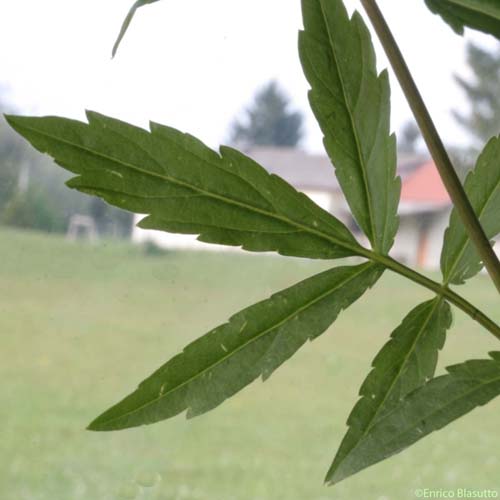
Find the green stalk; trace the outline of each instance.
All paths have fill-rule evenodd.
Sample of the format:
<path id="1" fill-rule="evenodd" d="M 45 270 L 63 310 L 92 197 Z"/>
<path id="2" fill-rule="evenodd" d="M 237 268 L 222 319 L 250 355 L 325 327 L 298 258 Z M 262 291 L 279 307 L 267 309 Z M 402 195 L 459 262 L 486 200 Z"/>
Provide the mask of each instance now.
<path id="1" fill-rule="evenodd" d="M 397 261 L 389 257 L 383 257 L 379 260 L 394 272 L 403 276 L 415 282 L 420 284 L 433 291 L 439 296 L 443 297 L 456 306 L 484 327 L 500 341 L 500 326 L 498 325 L 472 304 L 446 286 L 442 285 L 411 269 L 403 265 Z"/>
<path id="2" fill-rule="evenodd" d="M 473 209 L 453 166 L 436 128 L 408 68 L 401 52 L 375 0 L 360 0 L 378 36 L 401 86 L 414 115 L 443 182 L 469 236 L 484 263 L 487 270 L 500 294 L 500 263 L 487 238 Z"/>
<path id="3" fill-rule="evenodd" d="M 381 264 L 392 271 L 436 293 L 436 295 L 444 297 L 451 303 L 460 309 L 480 324 L 500 341 L 500 326 L 472 304 L 462 297 L 453 291 L 446 285 L 441 284 L 419 273 L 388 256 L 384 256 L 364 248 L 359 253 L 363 256 L 372 261 Z"/>

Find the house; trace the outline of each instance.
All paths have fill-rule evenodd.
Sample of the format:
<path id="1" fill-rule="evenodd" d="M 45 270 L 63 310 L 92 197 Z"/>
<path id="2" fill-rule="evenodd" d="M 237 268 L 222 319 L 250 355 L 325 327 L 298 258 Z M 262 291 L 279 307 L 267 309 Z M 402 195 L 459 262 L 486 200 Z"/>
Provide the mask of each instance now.
<path id="1" fill-rule="evenodd" d="M 398 233 L 391 255 L 395 258 L 409 265 L 429 269 L 438 269 L 443 241 L 444 232 L 448 226 L 452 205 L 448 194 L 443 184 L 433 161 L 426 160 L 407 174 L 401 173 L 402 183 L 401 196 L 399 208 L 400 225 Z"/>
<path id="2" fill-rule="evenodd" d="M 402 180 L 401 200 L 399 209 L 400 227 L 391 255 L 399 260 L 409 265 L 432 269 L 438 267 L 444 231 L 447 226 L 451 207 L 450 200 L 433 163 L 425 155 L 399 155 L 398 173 Z M 366 238 L 361 233 L 351 214 L 340 187 L 334 174 L 334 170 L 328 157 L 320 154 L 311 154 L 292 148 L 254 147 L 244 152 L 272 173 L 278 175 L 307 195 L 317 204 L 334 215 L 350 228 L 363 244 L 367 244 Z M 230 250 L 235 248 L 208 244 L 197 241 L 195 235 L 170 234 L 158 231 L 145 230 L 135 227 L 132 239 L 137 242 L 151 241 L 162 247 L 174 249 L 185 249 Z M 137 222 L 143 216 L 137 215 Z"/>

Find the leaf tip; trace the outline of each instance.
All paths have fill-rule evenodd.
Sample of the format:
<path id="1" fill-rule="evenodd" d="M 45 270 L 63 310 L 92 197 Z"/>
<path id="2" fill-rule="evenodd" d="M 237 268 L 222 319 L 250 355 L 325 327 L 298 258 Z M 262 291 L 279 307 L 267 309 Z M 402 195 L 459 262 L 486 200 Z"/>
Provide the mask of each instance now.
<path id="1" fill-rule="evenodd" d="M 5 113 L 3 115 L 7 123 L 13 128 L 15 128 L 15 124 L 17 120 L 17 118 L 20 118 L 16 115 L 13 115 Z"/>
<path id="2" fill-rule="evenodd" d="M 333 486 L 337 484 L 347 477 L 346 475 L 342 475 L 342 473 L 339 473 L 339 469 L 338 465 L 334 463 L 330 468 L 324 480 L 324 482 L 325 486 L 329 487 Z"/>
<path id="3" fill-rule="evenodd" d="M 107 430 L 103 428 L 103 427 L 100 423 L 100 417 L 98 417 L 95 419 L 87 425 L 86 430 L 91 431 L 102 431 Z"/>
<path id="4" fill-rule="evenodd" d="M 103 413 L 90 422 L 86 428 L 86 430 L 100 432 L 108 431 L 119 430 L 126 428 L 126 426 L 121 426 L 118 419 L 118 425 L 117 423 L 117 419 L 110 415 L 110 410 L 108 410 Z"/>
<path id="5" fill-rule="evenodd" d="M 23 123 L 26 124 L 26 121 L 31 119 L 33 118 L 19 115 L 8 114 L 4 114 L 4 117 L 8 125 L 14 130 L 21 135 L 24 136 L 23 131 Z"/>
<path id="6" fill-rule="evenodd" d="M 122 24 L 120 31 L 112 49 L 112 55 L 111 59 L 114 58 L 123 39 L 133 19 L 138 8 L 148 4 L 154 3 L 159 0 L 137 0 L 132 6 L 129 11 Z"/>
<path id="7" fill-rule="evenodd" d="M 110 120 L 112 119 L 98 112 L 92 110 L 86 109 L 85 110 L 85 114 L 88 124 L 91 125 L 95 124 L 97 122 L 106 120 L 106 119 Z"/>

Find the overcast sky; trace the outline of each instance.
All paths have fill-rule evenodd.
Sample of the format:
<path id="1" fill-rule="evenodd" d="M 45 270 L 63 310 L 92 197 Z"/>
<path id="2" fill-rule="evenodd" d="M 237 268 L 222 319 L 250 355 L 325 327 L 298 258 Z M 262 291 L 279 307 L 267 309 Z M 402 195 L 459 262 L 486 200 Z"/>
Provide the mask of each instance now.
<path id="1" fill-rule="evenodd" d="M 303 146 L 312 151 L 321 151 L 321 136 L 307 105 L 307 84 L 302 74 L 297 51 L 297 33 L 301 26 L 300 0 L 166 0 L 140 8 L 115 60 L 110 59 L 111 49 L 122 20 L 133 0 L 0 0 L 0 83 L 9 102 L 22 113 L 55 114 L 82 119 L 84 109 L 92 109 L 145 127 L 149 119 L 190 132 L 214 147 L 227 139 L 228 124 L 251 98 L 255 90 L 271 78 L 280 82 L 298 108 L 307 114 L 307 138 Z M 464 137 L 450 116 L 450 109 L 463 103 L 463 97 L 452 79 L 453 72 L 467 74 L 464 55 L 465 40 L 455 34 L 435 16 L 426 11 L 423 0 L 380 0 L 379 4 L 389 21 L 432 113 L 446 141 L 458 144 Z M 393 129 L 397 131 L 411 115 L 393 78 Z M 468 33 L 466 37 L 491 46 L 497 42 L 482 34 Z M 377 43 L 380 70 L 387 65 Z M 348 7 L 361 9 L 358 0 L 348 0 Z"/>

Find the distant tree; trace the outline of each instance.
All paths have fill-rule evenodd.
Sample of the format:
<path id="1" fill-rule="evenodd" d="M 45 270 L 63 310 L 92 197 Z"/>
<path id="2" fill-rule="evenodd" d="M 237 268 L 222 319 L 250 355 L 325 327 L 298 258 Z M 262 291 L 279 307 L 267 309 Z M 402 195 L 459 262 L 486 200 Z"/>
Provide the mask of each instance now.
<path id="1" fill-rule="evenodd" d="M 63 233 L 67 230 L 70 217 L 76 213 L 92 215 L 95 219 L 100 234 L 127 238 L 131 233 L 133 218 L 132 214 L 118 208 L 110 206 L 100 199 L 83 195 L 64 186 L 64 181 L 68 179 L 68 174 L 54 169 L 51 160 L 34 154 L 30 147 L 8 126 L 3 117 L 3 113 L 14 111 L 2 100 L 2 90 L 0 86 L 0 224 L 28 229 L 34 229 L 42 231 Z"/>
<path id="2" fill-rule="evenodd" d="M 108 235 L 116 237 L 130 237 L 133 225 L 133 213 L 111 206 L 101 199 L 93 197 L 88 200 L 88 208 L 89 212 L 96 224 L 98 233 L 102 235 Z"/>
<path id="3" fill-rule="evenodd" d="M 247 108 L 244 116 L 241 120 L 237 120 L 232 124 L 230 138 L 232 143 L 243 145 L 282 146 L 296 147 L 303 137 L 303 115 L 298 111 L 290 110 L 290 100 L 275 81 L 271 81 L 255 94 L 253 103 Z"/>
<path id="4" fill-rule="evenodd" d="M 493 136 L 500 134 L 500 44 L 494 51 L 489 51 L 469 41 L 466 48 L 467 54 L 467 61 L 472 72 L 472 77 L 467 79 L 459 75 L 455 75 L 455 80 L 466 95 L 470 105 L 469 111 L 464 113 L 453 110 L 453 115 L 457 121 L 470 135 L 472 139 L 469 153 L 474 159 L 487 141 Z"/>
<path id="5" fill-rule="evenodd" d="M 0 86 L 0 213 L 5 206 L 14 194 L 18 188 L 19 180 L 19 164 L 22 164 L 29 150 L 23 141 L 12 130 L 5 121 L 2 114 L 11 111 L 2 99 Z"/>
<path id="6" fill-rule="evenodd" d="M 403 153 L 415 153 L 418 151 L 418 147 L 419 143 L 422 138 L 420 131 L 415 121 L 407 121 L 402 127 L 400 132 L 398 135 L 398 150 Z"/>

